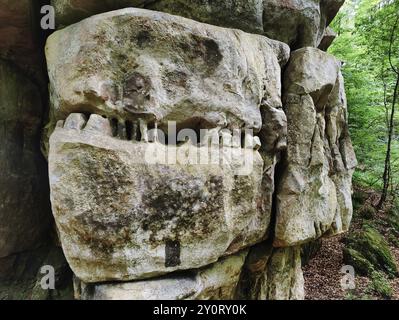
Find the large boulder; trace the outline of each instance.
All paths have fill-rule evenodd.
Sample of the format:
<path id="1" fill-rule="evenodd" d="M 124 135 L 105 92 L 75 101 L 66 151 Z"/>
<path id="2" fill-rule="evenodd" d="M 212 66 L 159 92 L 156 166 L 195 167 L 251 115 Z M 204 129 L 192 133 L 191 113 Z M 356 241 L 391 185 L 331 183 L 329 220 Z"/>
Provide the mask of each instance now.
<path id="1" fill-rule="evenodd" d="M 138 279 L 182 269 L 197 268 L 214 262 L 220 257 L 261 241 L 266 237 L 270 220 L 274 182 L 275 155 L 283 146 L 286 121 L 281 108 L 280 64 L 285 64 L 289 51 L 286 45 L 260 36 L 208 25 L 171 15 L 140 9 L 125 9 L 92 17 L 55 33 L 48 39 L 47 50 L 53 120 L 65 120 L 50 138 L 49 170 L 53 211 L 67 258 L 78 277 L 87 282 Z M 182 146 L 165 145 L 158 142 L 147 144 L 147 127 L 167 128 L 169 121 L 175 121 L 178 129 L 210 130 L 217 133 L 222 129 L 239 130 L 243 127 L 255 131 L 268 132 L 277 127 L 269 146 L 262 147 L 263 158 L 252 148 L 240 148 L 241 135 L 237 145 L 231 145 L 231 133 L 222 133 L 223 146 L 198 145 L 196 140 Z M 190 164 L 187 154 L 220 155 L 224 163 Z M 182 154 L 178 163 L 148 162 L 148 150 L 160 154 Z M 245 133 L 245 141 L 253 141 L 252 147 L 260 148 L 259 138 Z M 240 173 L 246 159 L 251 169 L 244 175 Z M 264 125 L 262 115 L 271 125 Z M 82 113 L 91 114 L 89 119 Z"/>
<path id="2" fill-rule="evenodd" d="M 306 1 L 302 0 L 264 0 L 263 26 L 265 35 L 271 38 L 287 43 L 293 50 L 309 46 L 314 47 L 318 47 L 323 38 L 326 29 L 333 19 L 344 2 L 344 0 L 310 0 Z"/>
<path id="3" fill-rule="evenodd" d="M 140 117 L 148 122 L 157 121 L 159 127 L 165 126 L 168 121 L 175 121 L 181 126 L 196 129 L 200 126 L 207 127 L 249 128 L 259 131 L 262 125 L 260 106 L 262 101 L 274 107 L 281 104 L 280 63 L 284 64 L 290 55 L 287 45 L 260 36 L 198 23 L 191 20 L 153 11 L 131 8 L 98 15 L 56 32 L 49 37 L 46 51 L 50 82 L 51 97 L 54 117 L 58 120 L 73 112 L 95 113 L 119 119 L 132 120 Z"/>
<path id="4" fill-rule="evenodd" d="M 295 49 L 307 46 L 317 47 L 322 39 L 326 28 L 331 22 L 342 5 L 344 0 L 224 0 L 215 1 L 207 0 L 110 0 L 103 1 L 86 0 L 51 0 L 56 10 L 57 23 L 60 27 L 69 25 L 96 14 L 128 7 L 139 7 L 168 13 L 192 19 L 201 22 L 224 27 L 241 29 L 246 32 L 265 35 L 272 39 L 283 41 Z"/>
<path id="5" fill-rule="evenodd" d="M 99 284 L 87 284 L 77 279 L 75 282 L 75 294 L 77 299 L 86 300 L 229 300 L 233 299 L 247 251 L 225 258 L 205 268 L 177 273 L 162 277 L 132 282 Z"/>
<path id="6" fill-rule="evenodd" d="M 175 0 L 108 0 L 103 1 L 91 0 L 52 0 L 52 4 L 55 8 L 57 25 L 62 26 L 66 26 L 75 23 L 93 15 L 119 9 L 130 7 L 139 7 L 173 14 L 196 20 L 202 22 L 225 27 L 236 28 L 248 32 L 261 34 L 263 30 L 262 25 L 262 0 L 220 0 L 216 2 L 209 0 L 191 0 L 187 1 Z"/>
<path id="7" fill-rule="evenodd" d="M 247 32 L 261 34 L 263 33 L 263 0 L 221 0 L 217 1 L 207 0 L 159 0 L 148 4 L 145 8 L 169 13 L 189 18 L 198 21 L 224 27 L 240 29 Z"/>
<path id="8" fill-rule="evenodd" d="M 348 230 L 352 215 L 351 190 L 351 178 L 356 164 L 356 160 L 348 132 L 346 100 L 344 90 L 343 79 L 340 73 L 340 63 L 334 57 L 315 48 L 303 48 L 292 53 L 290 62 L 285 72 L 284 81 L 285 88 L 284 97 L 284 108 L 287 116 L 288 126 L 287 153 L 278 187 L 276 205 L 277 213 L 274 246 L 289 246 L 301 244 L 318 238 L 324 235 L 331 235 L 340 233 Z"/>
<path id="9" fill-rule="evenodd" d="M 189 142 L 181 146 L 166 146 L 158 142 L 152 143 L 122 140 L 113 136 L 109 120 L 92 114 L 88 122 L 74 122 L 75 113 L 66 120 L 64 128 L 57 128 L 50 138 L 49 166 L 52 208 L 60 234 L 61 241 L 67 258 L 76 275 L 86 282 L 139 279 L 178 270 L 200 267 L 214 262 L 221 256 L 232 253 L 260 241 L 265 237 L 271 214 L 261 210 L 262 193 L 261 187 L 263 162 L 258 152 L 250 149 L 213 146 L 209 148 L 193 145 Z M 221 158 L 221 163 L 189 163 L 192 154 L 210 155 L 210 159 Z M 243 158 L 247 158 L 251 168 L 244 176 L 240 174 Z M 163 155 L 176 154 L 176 163 L 165 161 Z"/>
<path id="10" fill-rule="evenodd" d="M 350 235 L 346 240 L 346 246 L 344 250 L 344 262 L 351 265 L 355 268 L 356 272 L 362 275 L 366 275 L 371 276 L 375 270 L 384 272 L 390 276 L 396 276 L 399 274 L 398 267 L 387 243 L 381 234 L 373 227 L 366 224 L 359 230 Z"/>
<path id="11" fill-rule="evenodd" d="M 7 62 L 0 60 L 0 139 L 2 143 L 0 149 L 0 218 L 1 222 L 0 229 L 0 258 L 19 252 L 28 250 L 39 246 L 41 242 L 45 240 L 51 217 L 50 209 L 47 170 L 45 162 L 41 155 L 39 141 L 42 119 L 43 107 L 38 87 Z"/>
<path id="12" fill-rule="evenodd" d="M 58 26 L 66 26 L 80 21 L 93 15 L 127 7 L 138 7 L 146 3 L 151 2 L 151 0 L 104 0 L 100 1 L 96 0 L 51 0 L 51 4 L 55 10 L 56 22 Z"/>

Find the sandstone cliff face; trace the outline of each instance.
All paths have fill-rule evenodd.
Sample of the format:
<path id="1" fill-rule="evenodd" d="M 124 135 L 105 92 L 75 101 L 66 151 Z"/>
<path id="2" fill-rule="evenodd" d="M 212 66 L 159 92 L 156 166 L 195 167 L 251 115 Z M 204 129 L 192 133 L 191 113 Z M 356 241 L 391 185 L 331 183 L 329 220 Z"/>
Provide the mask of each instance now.
<path id="1" fill-rule="evenodd" d="M 323 38 L 325 33 L 329 34 L 326 28 L 337 13 L 345 0 L 314 0 L 310 1 L 296 0 L 220 0 L 216 2 L 209 0 L 110 0 L 103 1 L 86 0 L 52 0 L 52 4 L 55 8 L 57 15 L 57 25 L 66 26 L 77 22 L 92 15 L 123 8 L 132 7 L 137 7 L 174 14 L 202 22 L 224 27 L 240 29 L 249 33 L 261 34 L 273 39 L 287 43 L 290 47 L 295 49 L 307 46 L 317 47 Z"/>
<path id="2" fill-rule="evenodd" d="M 47 114 L 42 101 L 44 89 L 38 79 L 39 90 L 6 62 L 0 64 L 1 77 L 16 77 L 6 87 L 2 82 L 1 113 L 15 115 L 13 106 L 26 105 L 18 118 L 11 115 L 5 128 L 15 128 L 17 135 L 10 134 L 11 148 L 2 147 L 1 153 L 7 160 L 18 149 L 30 182 L 0 195 L 8 207 L 0 212 L 6 219 L 0 230 L 0 256 L 8 261 L 11 254 L 39 246 L 42 238 L 49 234 L 49 214 L 42 210 L 32 211 L 50 199 L 59 240 L 68 263 L 74 274 L 75 298 L 83 299 L 303 299 L 304 293 L 300 254 L 301 245 L 320 237 L 336 235 L 348 229 L 352 215 L 351 178 L 356 162 L 348 131 L 346 99 L 339 61 L 325 52 L 333 36 L 327 27 L 343 2 L 338 0 L 302 1 L 251 0 L 243 1 L 224 0 L 216 5 L 213 1 L 131 0 L 119 1 L 53 0 L 58 30 L 48 37 L 45 49 L 48 70 L 50 110 L 42 142 L 48 161 L 50 192 L 32 190 L 47 185 L 41 181 L 46 169 L 40 163 L 38 130 Z M 27 72 L 37 65 L 28 59 L 22 62 L 14 55 L 12 60 Z M 0 165 L 9 172 L 18 167 L 18 162 L 2 161 Z M 26 30 L 18 24 L 17 35 L 26 38 Z M 24 136 L 23 147 L 18 146 L 18 134 Z"/>

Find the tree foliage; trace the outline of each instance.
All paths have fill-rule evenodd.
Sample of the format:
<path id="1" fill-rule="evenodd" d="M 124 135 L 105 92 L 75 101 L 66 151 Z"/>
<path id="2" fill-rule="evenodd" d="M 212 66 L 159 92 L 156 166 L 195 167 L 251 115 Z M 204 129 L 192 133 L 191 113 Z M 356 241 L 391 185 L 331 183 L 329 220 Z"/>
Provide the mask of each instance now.
<path id="1" fill-rule="evenodd" d="M 398 110 L 394 116 L 390 133 L 390 119 L 393 107 L 398 108 L 398 100 L 396 87 L 399 76 L 397 72 L 399 68 L 399 27 L 398 23 L 399 11 L 399 0 L 347 0 L 342 10 L 332 24 L 339 36 L 329 50 L 344 62 L 343 72 L 346 83 L 349 113 L 349 120 L 351 133 L 359 163 L 359 167 L 354 176 L 356 183 L 382 189 L 384 185 L 383 179 L 389 138 L 391 134 L 391 150 L 389 162 L 390 191 L 396 192 L 399 184 L 399 159 Z"/>

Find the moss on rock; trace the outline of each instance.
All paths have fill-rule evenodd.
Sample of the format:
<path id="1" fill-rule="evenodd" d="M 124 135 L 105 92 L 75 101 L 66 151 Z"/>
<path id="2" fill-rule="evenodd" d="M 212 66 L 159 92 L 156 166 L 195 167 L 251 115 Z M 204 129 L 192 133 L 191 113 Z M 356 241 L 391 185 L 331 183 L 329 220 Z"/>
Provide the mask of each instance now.
<path id="1" fill-rule="evenodd" d="M 357 272 L 367 271 L 368 276 L 372 270 L 364 260 L 368 261 L 376 271 L 382 271 L 391 276 L 395 276 L 398 275 L 398 271 L 396 263 L 391 253 L 387 243 L 379 232 L 369 225 L 364 225 L 362 229 L 352 234 L 347 240 L 347 247 L 345 250 L 344 258 L 346 263 L 351 264 L 351 262 Z"/>
<path id="2" fill-rule="evenodd" d="M 349 265 L 353 266 L 358 274 L 365 276 L 370 274 L 374 271 L 374 267 L 373 266 L 359 251 L 352 249 L 348 248 L 344 248 L 343 251 L 344 262 L 348 265 Z"/>

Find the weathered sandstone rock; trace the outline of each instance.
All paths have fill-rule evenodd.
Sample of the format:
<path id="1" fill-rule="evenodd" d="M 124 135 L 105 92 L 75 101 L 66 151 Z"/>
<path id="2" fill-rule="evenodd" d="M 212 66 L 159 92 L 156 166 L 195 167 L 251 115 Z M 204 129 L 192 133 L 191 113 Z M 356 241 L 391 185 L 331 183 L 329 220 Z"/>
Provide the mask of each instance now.
<path id="1" fill-rule="evenodd" d="M 263 33 L 263 0 L 221 0 L 217 1 L 207 0 L 191 0 L 185 1 L 177 0 L 159 0 L 148 4 L 145 7 L 152 10 L 155 10 L 185 17 L 198 21 L 224 27 L 240 29 L 247 32 L 261 34 Z"/>
<path id="2" fill-rule="evenodd" d="M 240 29 L 250 33 L 263 34 L 273 39 L 285 42 L 295 49 L 307 46 L 317 47 L 323 37 L 325 30 L 337 13 L 345 0 L 221 0 L 217 1 L 205 0 L 115 0 L 100 1 L 88 0 L 51 0 L 55 7 L 57 16 L 57 24 L 66 26 L 98 13 L 129 7 L 140 7 L 181 16 L 201 22 L 224 27 Z"/>
<path id="3" fill-rule="evenodd" d="M 51 0 L 51 5 L 55 8 L 56 21 L 57 25 L 62 26 L 66 26 L 80 21 L 93 15 L 127 7 L 138 7 L 146 3 L 151 2 L 151 0 L 104 0 L 100 1 L 96 0 Z"/>
<path id="4" fill-rule="evenodd" d="M 39 133 L 45 113 L 42 102 L 47 100 L 47 78 L 43 76 L 43 42 L 46 31 L 40 30 L 40 5 L 52 3 L 55 7 L 58 30 L 48 40 L 46 48 L 51 106 L 43 142 L 48 153 L 52 208 L 64 253 L 76 276 L 76 297 L 82 299 L 304 299 L 300 253 L 303 244 L 347 230 L 351 219 L 351 178 L 356 162 L 348 131 L 345 93 L 339 61 L 316 48 L 326 51 L 335 36 L 329 26 L 344 0 L 51 0 L 0 0 L 0 58 L 8 61 L 0 61 L 0 171 L 0 299 L 61 299 L 70 297 L 71 272 L 59 248 L 42 246 L 50 232 L 46 167 L 39 153 Z M 45 264 L 55 266 L 56 290 L 42 290 L 40 267 Z M 290 57 L 290 47 L 295 50 L 282 80 L 281 72 Z M 176 131 L 167 132 L 171 121 L 176 121 Z M 199 138 L 192 135 L 210 130 Z"/>
<path id="5" fill-rule="evenodd" d="M 263 10 L 262 5 L 262 0 L 220 0 L 216 2 L 209 0 L 188 0 L 183 1 L 179 0 L 160 0 L 156 1 L 152 0 L 107 0 L 103 1 L 89 0 L 52 0 L 52 4 L 55 8 L 57 25 L 66 26 L 75 23 L 93 15 L 119 9 L 130 7 L 144 7 L 151 10 L 159 11 L 174 14 L 202 22 L 220 26 L 240 29 L 252 33 L 262 33 L 262 14 Z"/>
<path id="6" fill-rule="evenodd" d="M 247 251 L 224 258 L 217 262 L 211 265 L 201 269 L 175 273 L 164 277 L 132 282 L 100 284 L 87 284 L 80 281 L 75 281 L 75 286 L 76 298 L 84 300 L 228 300 L 233 299 Z"/>
<path id="7" fill-rule="evenodd" d="M 303 48 L 292 53 L 290 62 L 285 72 L 284 82 L 285 86 L 284 99 L 284 106 L 288 123 L 288 139 L 287 156 L 285 160 L 285 168 L 278 187 L 276 204 L 277 216 L 274 246 L 291 246 L 303 243 L 322 236 L 336 234 L 347 230 L 352 216 L 351 189 L 351 176 L 356 165 L 356 161 L 348 131 L 346 100 L 344 90 L 343 79 L 340 73 L 340 63 L 332 56 L 314 48 Z"/>
<path id="8" fill-rule="evenodd" d="M 280 63 L 285 63 L 289 54 L 288 47 L 283 44 L 260 36 L 198 23 L 194 21 L 170 15 L 142 9 L 125 9 L 92 17 L 55 33 L 48 39 L 47 54 L 53 110 L 56 119 L 64 119 L 72 112 L 94 113 L 127 120 L 140 116 L 147 121 L 157 121 L 160 128 L 170 121 L 176 121 L 179 127 L 188 128 L 206 127 L 253 128 L 256 132 L 261 129 L 262 122 L 260 108 L 262 100 L 272 106 L 281 105 Z"/>
<path id="9" fill-rule="evenodd" d="M 30 0 L 22 0 L 18 1 L 8 0 L 2 0 L 0 3 L 0 54 L 2 58 L 9 58 L 13 60 L 17 58 L 29 58 L 33 51 L 36 47 L 34 41 L 35 36 L 32 30 L 33 30 L 31 23 L 31 14 L 30 14 L 32 7 Z"/>
<path id="10" fill-rule="evenodd" d="M 300 247 L 278 248 L 273 248 L 270 241 L 261 243 L 251 247 L 243 268 L 236 294 L 236 299 L 253 300 L 300 300 L 304 299 L 304 290 L 303 286 L 304 282 L 301 266 Z"/>
<path id="11" fill-rule="evenodd" d="M 261 290 L 261 297 L 266 296 L 266 300 L 303 300 L 305 296 L 304 289 L 304 280 L 301 266 L 300 247 L 290 247 L 288 248 L 281 248 L 275 249 L 268 265 L 267 276 L 267 291 L 263 294 Z"/>
<path id="12" fill-rule="evenodd" d="M 332 29 L 328 27 L 325 31 L 325 32 L 319 45 L 318 46 L 319 49 L 325 51 L 327 51 L 329 47 L 330 47 L 337 35 Z"/>
<path id="13" fill-rule="evenodd" d="M 37 247 L 44 239 L 49 228 L 49 223 L 51 216 L 48 198 L 48 186 L 45 162 L 40 153 L 39 140 L 43 108 L 38 88 L 15 68 L 7 62 L 0 60 L 0 168 L 0 257 L 4 257 L 14 253 L 23 251 Z"/>
<path id="14" fill-rule="evenodd" d="M 140 9 L 125 9 L 96 16 L 54 33 L 48 40 L 47 51 L 53 120 L 66 120 L 51 137 L 49 163 L 52 204 L 66 256 L 77 276 L 87 282 L 137 279 L 182 269 L 197 268 L 214 262 L 221 256 L 232 253 L 264 239 L 269 226 L 274 188 L 275 155 L 285 146 L 286 120 L 281 108 L 281 65 L 286 62 L 289 52 L 287 45 L 259 36 L 208 25 L 171 15 Z M 240 147 L 240 135 L 237 142 L 229 133 L 221 132 L 223 146 L 207 148 L 194 142 L 181 146 L 148 143 L 148 127 L 166 128 L 169 121 L 176 121 L 178 129 L 211 129 L 216 132 L 224 128 L 238 130 L 243 127 L 259 132 L 265 145 L 261 146 L 259 138 L 246 135 L 244 140 L 256 150 Z M 173 151 L 183 154 L 179 164 L 148 163 L 146 156 L 148 149 L 163 154 Z M 186 153 L 208 153 L 212 156 L 220 153 L 226 164 L 189 165 Z M 251 167 L 247 175 L 240 175 L 242 160 L 251 158 Z M 135 143 L 125 140 L 142 140 Z M 89 119 L 82 113 L 91 114 Z M 260 147 L 263 158 L 257 151 Z"/>
<path id="15" fill-rule="evenodd" d="M 85 282 L 93 282 L 145 278 L 177 270 L 201 267 L 214 262 L 220 257 L 260 241 L 264 238 L 270 218 L 270 212 L 262 212 L 260 205 L 262 199 L 261 186 L 263 162 L 258 152 L 251 149 L 213 146 L 209 148 L 195 146 L 189 142 L 181 146 L 166 146 L 157 142 L 151 143 L 123 140 L 113 136 L 109 120 L 92 114 L 86 125 L 85 117 L 72 114 L 66 121 L 63 128 L 57 128 L 50 138 L 49 166 L 52 207 L 66 256 L 76 275 Z M 224 163 L 190 164 L 189 156 L 196 153 L 209 154 L 211 159 L 215 159 L 219 154 Z M 239 174 L 245 156 L 251 161 L 251 171 L 246 175 Z M 177 164 L 165 162 L 162 156 L 171 152 L 177 155 Z M 161 156 L 152 157 L 154 151 Z"/>
<path id="16" fill-rule="evenodd" d="M 344 2 L 344 0 L 311 0 L 307 1 L 301 0 L 264 0 L 264 31 L 266 36 L 289 44 L 292 49 L 296 49 L 309 46 L 317 47 L 322 39 L 326 29 L 333 19 Z"/>

